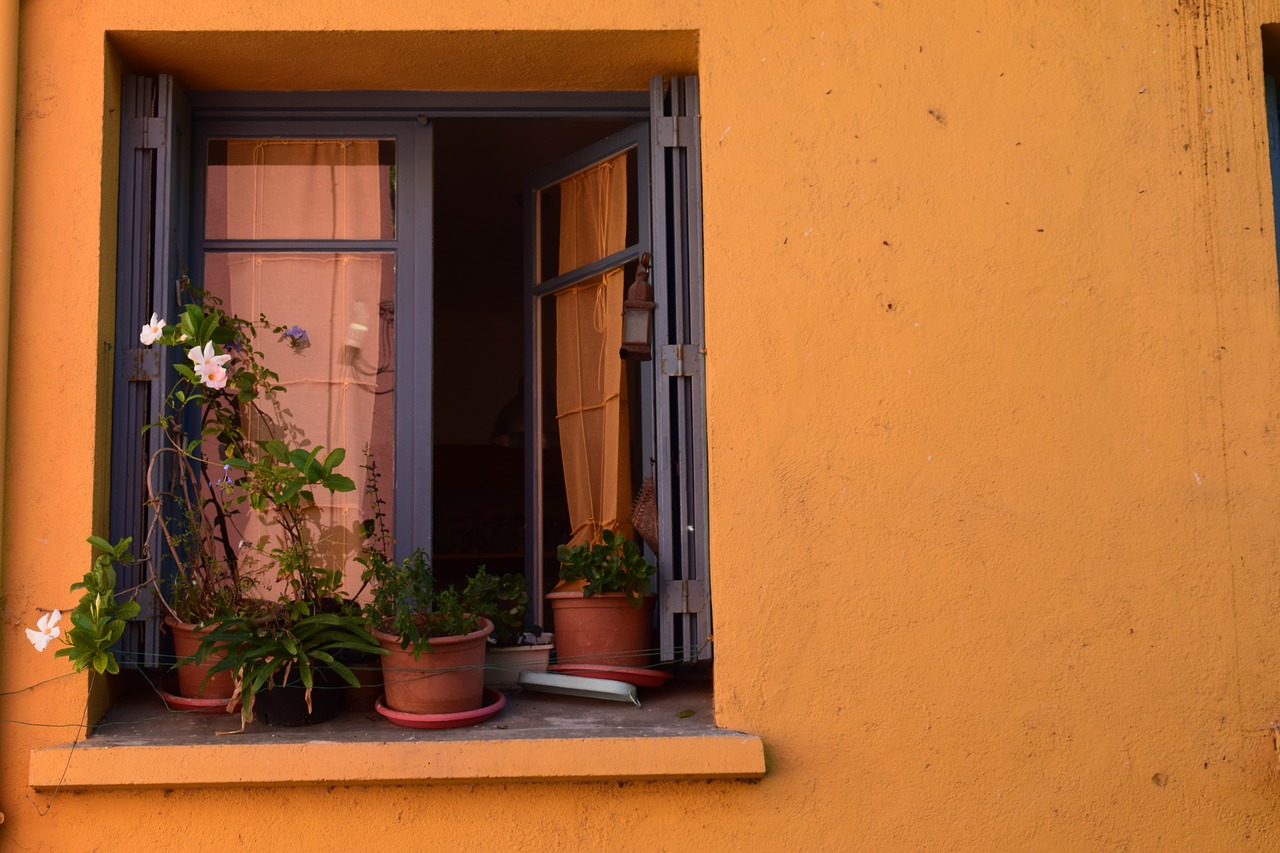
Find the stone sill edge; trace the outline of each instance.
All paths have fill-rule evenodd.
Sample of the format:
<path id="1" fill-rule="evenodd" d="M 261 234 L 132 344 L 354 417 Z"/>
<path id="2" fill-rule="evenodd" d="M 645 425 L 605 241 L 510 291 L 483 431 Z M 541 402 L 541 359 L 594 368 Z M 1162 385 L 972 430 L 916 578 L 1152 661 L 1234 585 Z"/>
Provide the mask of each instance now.
<path id="1" fill-rule="evenodd" d="M 63 790 L 271 786 L 417 784 L 546 781 L 702 780 L 706 779 L 757 780 L 766 774 L 762 739 L 754 735 L 723 732 L 708 736 L 639 737 L 519 740 L 355 742 L 322 741 L 281 744 L 159 745 L 98 747 L 61 745 L 31 750 L 28 783 L 37 790 Z"/>

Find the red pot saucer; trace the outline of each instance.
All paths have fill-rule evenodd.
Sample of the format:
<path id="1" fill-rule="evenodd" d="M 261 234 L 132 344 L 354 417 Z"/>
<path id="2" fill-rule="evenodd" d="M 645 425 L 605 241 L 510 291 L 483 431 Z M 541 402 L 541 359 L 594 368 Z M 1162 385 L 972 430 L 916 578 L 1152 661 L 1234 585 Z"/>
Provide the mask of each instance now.
<path id="1" fill-rule="evenodd" d="M 477 724 L 491 718 L 506 705 L 506 697 L 501 691 L 485 687 L 482 702 L 486 703 L 479 708 L 467 711 L 437 714 L 418 714 L 393 710 L 384 704 L 385 694 L 376 701 L 375 710 L 384 717 L 397 725 L 418 729 L 441 729 L 459 727 Z"/>
<path id="2" fill-rule="evenodd" d="M 548 666 L 549 671 L 584 677 L 615 680 L 642 687 L 655 687 L 663 685 L 672 678 L 672 674 L 664 671 L 644 668 L 619 667 L 609 665 L 564 663 Z"/>
<path id="3" fill-rule="evenodd" d="M 227 708 L 228 698 L 192 698 L 169 693 L 163 690 L 157 689 L 158 694 L 169 710 L 214 714 L 223 713 L 232 713 Z M 239 702 L 237 702 L 233 710 L 239 709 Z"/>

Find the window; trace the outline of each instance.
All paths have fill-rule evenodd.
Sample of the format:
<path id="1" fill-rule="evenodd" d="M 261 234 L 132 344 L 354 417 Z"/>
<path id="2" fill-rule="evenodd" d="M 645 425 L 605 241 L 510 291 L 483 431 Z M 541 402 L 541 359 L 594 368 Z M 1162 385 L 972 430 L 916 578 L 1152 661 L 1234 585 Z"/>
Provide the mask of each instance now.
<path id="1" fill-rule="evenodd" d="M 416 93 L 193 95 L 189 102 L 168 77 L 126 79 L 117 314 L 118 365 L 113 454 L 112 536 L 142 536 L 147 527 L 141 492 L 148 449 L 139 429 L 159 406 L 166 371 L 130 345 L 149 313 L 176 314 L 176 279 L 186 270 L 239 313 L 308 329 L 312 349 L 281 372 L 287 400 L 313 443 L 347 448 L 357 491 L 325 508 L 338 528 L 351 529 L 366 510 L 357 470 L 365 446 L 381 471 L 400 557 L 419 545 L 428 550 L 443 582 L 457 581 L 481 562 L 498 571 L 523 571 L 530 585 L 534 621 L 545 624 L 541 594 L 556 583 L 555 544 L 629 519 L 633 495 L 649 479 L 656 497 L 660 647 L 662 660 L 706 659 L 710 621 L 706 533 L 705 411 L 703 407 L 700 209 L 696 80 L 658 81 L 645 93 L 451 96 Z M 622 292 L 645 252 L 653 253 L 656 302 L 654 359 L 623 362 L 609 330 L 620 322 Z M 161 641 L 146 611 L 125 638 L 126 650 L 146 664 L 157 663 Z M 334 560 L 351 551 L 351 542 L 337 542 Z"/>

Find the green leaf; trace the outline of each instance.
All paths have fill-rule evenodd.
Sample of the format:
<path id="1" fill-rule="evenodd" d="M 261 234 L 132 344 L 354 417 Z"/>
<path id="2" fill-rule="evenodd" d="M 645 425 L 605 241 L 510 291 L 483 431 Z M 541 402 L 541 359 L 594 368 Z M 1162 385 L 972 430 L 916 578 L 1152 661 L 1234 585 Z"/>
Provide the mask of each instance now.
<path id="1" fill-rule="evenodd" d="M 355 490 L 355 484 L 353 480 L 345 475 L 337 474 L 332 474 L 324 479 L 323 484 L 328 489 L 333 492 L 349 492 Z"/>
<path id="2" fill-rule="evenodd" d="M 250 682 L 250 693 L 257 693 L 283 663 L 283 659 L 279 658 L 275 658 L 269 662 L 263 667 L 256 672 L 253 678 Z"/>
<path id="3" fill-rule="evenodd" d="M 346 452 L 344 448 L 334 448 L 326 457 L 323 463 L 323 467 L 326 474 L 328 474 L 345 459 Z"/>
<path id="4" fill-rule="evenodd" d="M 286 445 L 281 441 L 277 439 L 273 439 L 260 444 L 264 451 L 273 457 L 274 459 L 282 464 L 290 464 L 289 453 Z"/>
<path id="5" fill-rule="evenodd" d="M 109 553 L 114 553 L 114 547 L 106 540 L 98 536 L 90 535 L 87 539 L 88 543 L 100 550 Z"/>

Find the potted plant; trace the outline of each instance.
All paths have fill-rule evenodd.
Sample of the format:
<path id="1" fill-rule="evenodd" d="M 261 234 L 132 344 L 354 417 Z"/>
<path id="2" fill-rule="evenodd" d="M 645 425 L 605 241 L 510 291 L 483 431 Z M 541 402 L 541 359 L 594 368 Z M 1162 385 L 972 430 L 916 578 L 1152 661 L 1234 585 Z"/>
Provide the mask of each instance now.
<path id="1" fill-rule="evenodd" d="M 561 545 L 557 550 L 561 584 L 546 597 L 552 604 L 555 629 L 557 662 L 561 664 L 642 667 L 648 663 L 652 641 L 652 619 L 654 596 L 649 593 L 649 580 L 657 568 L 646 561 L 639 547 L 620 533 L 605 529 L 597 543 L 586 542 L 573 546 Z"/>
<path id="2" fill-rule="evenodd" d="M 467 613 L 454 589 L 436 590 L 431 566 L 423 549 L 417 549 L 398 564 L 376 548 L 366 553 L 364 578 L 372 585 L 373 598 L 365 607 L 365 614 L 373 626 L 373 633 L 386 654 L 382 659 L 386 706 L 393 711 L 419 715 L 455 714 L 480 708 L 484 700 L 483 670 L 486 639 L 495 627 L 487 618 Z"/>
<path id="3" fill-rule="evenodd" d="M 305 514 L 315 503 L 313 488 L 339 492 L 352 491 L 355 483 L 335 470 L 346 456 L 340 447 L 324 455 L 323 448 L 291 448 L 278 438 L 256 443 L 262 452 L 252 459 L 229 457 L 227 465 L 245 474 L 238 482 L 251 509 L 271 516 L 280 531 L 280 543 L 268 551 L 282 591 L 264 614 L 236 615 L 213 620 L 214 629 L 201 645 L 202 654 L 225 646 L 227 659 L 211 671 L 231 671 L 244 704 L 244 720 L 251 721 L 256 698 L 265 697 L 263 719 L 272 724 L 294 725 L 318 722 L 332 717 L 343 705 L 339 679 L 354 688 L 360 685 L 343 656 L 382 654 L 360 609 L 341 597 L 342 573 L 317 567 L 313 536 Z"/>
<path id="4" fill-rule="evenodd" d="M 278 401 L 278 375 L 266 367 L 256 343 L 260 333 L 275 334 L 296 353 L 311 345 L 305 329 L 270 325 L 264 316 L 254 323 L 223 311 L 219 300 L 196 289 L 184 278 L 181 283 L 191 299 L 173 327 L 154 316 L 140 334 L 142 344 L 178 347 L 190 361 L 173 365 L 178 376 L 167 396 L 163 415 L 156 424 L 164 440 L 152 463 L 173 462 L 178 476 L 157 478 L 176 485 L 151 494 L 154 523 L 159 524 L 176 576 L 168 606 L 176 643 L 188 634 L 197 645 L 193 652 L 178 646 L 179 664 L 204 668 L 184 680 L 209 694 L 220 677 L 230 682 L 214 694 L 228 697 L 228 707 L 241 698 L 244 721 L 253 720 L 255 699 L 266 690 L 272 694 L 262 718 L 275 723 L 315 722 L 330 712 L 313 707 L 313 688 L 325 681 L 356 683 L 349 668 L 336 655 L 379 652 L 357 607 L 342 604 L 342 571 L 320 568 L 315 546 L 326 534 L 311 516 L 316 488 L 342 493 L 355 489 L 354 481 L 337 471 L 346 451 L 309 446 Z M 239 533 L 238 512 L 256 513 L 277 532 L 271 544 L 246 547 Z M 255 578 L 247 566 L 255 557 L 275 568 L 276 600 L 267 602 L 252 594 Z"/>
<path id="5" fill-rule="evenodd" d="M 332 718 L 342 706 L 341 682 L 359 688 L 359 682 L 341 656 L 348 654 L 380 654 L 379 647 L 358 607 L 341 599 L 342 573 L 319 568 L 305 511 L 315 503 L 313 488 L 321 487 L 334 492 L 351 491 L 355 483 L 334 470 L 346 456 L 341 447 L 323 455 L 323 448 L 290 448 L 278 438 L 257 442 L 262 451 L 253 461 L 231 456 L 227 465 L 246 474 L 238 481 L 252 510 L 271 514 L 281 533 L 280 543 L 269 551 L 282 590 L 276 601 L 261 604 L 260 609 L 214 618 L 196 656 L 197 663 L 217 654 L 223 657 L 211 667 L 210 673 L 231 672 L 246 724 L 254 718 L 255 703 L 264 698 L 263 721 L 278 725 L 304 725 Z"/>
<path id="6" fill-rule="evenodd" d="M 494 626 L 486 652 L 484 684 L 496 688 L 510 688 L 516 686 L 520 671 L 546 671 L 553 646 L 553 636 L 534 625 L 533 631 L 525 631 L 524 618 L 529 600 L 523 575 L 515 573 L 491 576 L 483 565 L 469 578 L 460 596 L 465 611 L 488 618 Z"/>
<path id="7" fill-rule="evenodd" d="M 174 638 L 179 695 L 197 699 L 229 699 L 235 690 L 229 672 L 210 677 L 210 662 L 194 663 L 196 651 L 210 621 L 243 613 L 253 600 L 254 577 L 242 564 L 239 536 L 232 518 L 233 508 L 245 500 L 226 458 L 252 457 L 260 451 L 248 437 L 246 426 L 251 420 L 269 430 L 274 425 L 259 403 L 272 402 L 280 388 L 277 375 L 266 367 L 255 344 L 260 330 L 283 335 L 284 328 L 271 326 L 263 317 L 256 323 L 223 311 L 221 302 L 183 277 L 178 284 L 187 302 L 174 325 L 153 315 L 140 332 L 140 343 L 178 352 L 173 368 L 176 377 L 168 390 L 160 418 L 143 430 L 154 430 L 161 438 L 147 465 L 146 495 L 151 527 L 159 529 L 163 552 L 149 555 L 151 580 L 159 603 L 168 611 L 164 621 Z M 161 588 L 160 575 L 172 575 L 167 588 Z"/>
<path id="8" fill-rule="evenodd" d="M 347 611 L 325 612 L 309 601 L 276 602 L 267 614 L 255 617 L 229 616 L 216 621 L 200 649 L 223 648 L 222 659 L 213 665 L 212 672 L 229 671 L 235 680 L 235 698 L 242 700 L 242 719 L 246 724 L 254 719 L 255 712 L 267 724 L 288 726 L 307 725 L 332 719 L 344 706 L 343 685 L 359 686 L 357 679 L 342 659 L 344 652 L 379 654 L 379 648 L 360 614 Z"/>

